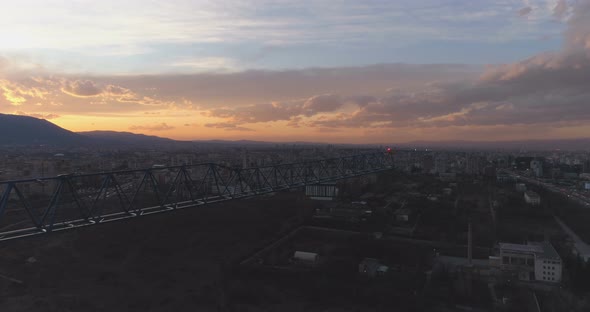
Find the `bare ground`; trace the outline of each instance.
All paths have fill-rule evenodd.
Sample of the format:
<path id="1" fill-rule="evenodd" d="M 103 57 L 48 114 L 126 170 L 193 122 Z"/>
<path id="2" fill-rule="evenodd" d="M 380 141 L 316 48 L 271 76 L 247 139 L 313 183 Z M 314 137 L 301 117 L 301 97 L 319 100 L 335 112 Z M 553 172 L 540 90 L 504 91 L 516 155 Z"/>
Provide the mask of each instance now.
<path id="1" fill-rule="evenodd" d="M 225 291 L 228 267 L 262 246 L 287 228 L 286 221 L 292 219 L 305 203 L 297 193 L 283 193 L 274 197 L 237 201 L 151 216 L 25 239 L 0 243 L 0 274 L 24 282 L 20 284 L 0 277 L 0 308 L 1 312 L 36 311 L 208 311 L 228 310 L 228 295 Z"/>

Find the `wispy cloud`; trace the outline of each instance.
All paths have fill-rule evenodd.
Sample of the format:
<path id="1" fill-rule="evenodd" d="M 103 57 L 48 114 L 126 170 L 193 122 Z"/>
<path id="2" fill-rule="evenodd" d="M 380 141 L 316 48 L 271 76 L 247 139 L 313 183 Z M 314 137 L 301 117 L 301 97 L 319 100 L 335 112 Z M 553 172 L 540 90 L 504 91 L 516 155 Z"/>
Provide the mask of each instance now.
<path id="1" fill-rule="evenodd" d="M 569 9 L 569 5 L 567 1 L 568 0 L 559 0 L 553 9 L 553 14 L 557 19 L 561 20 L 565 19 L 568 14 Z"/>
<path id="2" fill-rule="evenodd" d="M 309 53 L 305 48 L 313 47 L 313 54 L 320 54 L 321 58 L 307 57 L 304 66 L 322 66 L 322 60 L 330 59 L 335 47 L 348 53 L 354 65 L 368 64 L 361 54 L 351 54 L 363 46 L 378 46 L 382 48 L 407 47 L 424 42 L 441 41 L 489 42 L 530 40 L 549 32 L 547 23 L 553 9 L 537 4 L 519 8 L 516 3 L 501 1 L 458 1 L 442 2 L 437 0 L 411 1 L 370 1 L 361 3 L 355 0 L 329 1 L 285 1 L 263 0 L 217 1 L 143 1 L 137 0 L 119 1 L 109 0 L 79 3 L 38 0 L 25 0 L 17 2 L 4 3 L 0 15 L 0 37 L 3 43 L 0 53 L 24 53 L 52 68 L 80 73 L 90 70 L 102 72 L 172 71 L 188 67 L 196 71 L 225 69 L 240 70 L 246 65 L 238 61 L 278 46 L 284 47 L 281 58 L 285 64 L 279 64 L 274 68 L 283 68 L 287 65 L 302 66 L 288 61 L 303 53 Z M 513 12 L 520 10 L 522 16 L 535 14 L 526 27 L 513 24 Z M 554 13 L 561 16 L 567 9 L 566 1 L 560 1 Z M 135 56 L 132 62 L 128 56 Z"/>
<path id="3" fill-rule="evenodd" d="M 202 58 L 196 58 L 180 60 L 172 63 L 171 66 L 174 67 L 178 67 L 188 69 L 194 72 L 220 72 L 237 71 L 242 69 L 239 63 L 235 59 L 222 57 L 204 57 Z"/>
<path id="4" fill-rule="evenodd" d="M 533 8 L 529 6 L 523 8 L 518 11 L 519 16 L 524 17 L 525 17 L 530 14 L 533 10 Z"/>
<path id="5" fill-rule="evenodd" d="M 23 84 L 22 84 L 4 79 L 0 79 L 0 89 L 3 93 L 6 100 L 15 106 L 19 106 L 28 101 L 32 99 L 43 100 L 50 93 L 45 89 L 41 87 L 29 87 Z"/>
<path id="6" fill-rule="evenodd" d="M 231 123 L 225 122 L 221 122 L 223 123 L 211 123 L 205 124 L 205 127 L 212 128 L 223 129 L 229 131 L 255 131 L 252 129 L 244 127 Z"/>
<path id="7" fill-rule="evenodd" d="M 49 113 L 28 113 L 20 111 L 16 111 L 15 113 L 16 115 L 27 116 L 36 118 L 49 120 L 61 117 L 60 115 Z"/>
<path id="8" fill-rule="evenodd" d="M 187 74 L 127 75 L 87 75 L 43 72 L 34 74 L 4 75 L 0 82 L 0 105 L 8 112 L 17 110 L 23 114 L 59 120 L 88 116 L 116 117 L 121 128 L 147 132 L 158 131 L 183 132 L 187 137 L 196 133 L 192 127 L 205 127 L 207 134 L 252 137 L 269 137 L 291 133 L 295 137 L 339 137 L 360 140 L 383 138 L 391 134 L 412 136 L 427 135 L 433 138 L 469 131 L 470 136 L 480 135 L 494 139 L 494 130 L 504 135 L 511 130 L 542 129 L 544 134 L 583 133 L 590 121 L 590 92 L 587 87 L 590 76 L 590 5 L 588 1 L 566 2 L 566 6 L 558 9 L 559 1 L 524 1 L 526 20 L 514 15 L 524 4 L 511 3 L 478 6 L 472 2 L 456 12 L 457 18 L 447 8 L 433 2 L 421 8 L 408 9 L 409 3 L 401 6 L 409 12 L 419 10 L 424 18 L 439 12 L 447 22 L 460 27 L 469 19 L 505 19 L 535 28 L 540 17 L 552 19 L 556 28 L 567 27 L 563 35 L 563 47 L 553 52 L 539 53 L 521 61 L 489 66 L 446 64 L 387 64 L 275 70 L 222 70 L 242 67 L 239 57 L 227 56 L 198 58 L 201 51 L 179 57 L 173 54 L 165 66 L 192 67 Z M 316 6 L 330 19 L 317 21 L 330 29 L 338 28 L 336 34 L 311 32 L 305 25 L 292 37 L 294 43 L 298 40 L 333 40 L 352 23 L 367 32 L 376 25 L 366 22 L 370 15 L 399 4 L 380 2 L 373 6 L 343 1 L 347 6 L 339 8 L 323 3 L 311 4 L 303 10 Z M 301 15 L 280 21 L 274 19 L 248 24 L 247 20 L 259 14 L 245 7 L 246 12 L 234 12 L 232 7 L 227 15 L 240 14 L 249 18 L 236 21 L 246 28 L 251 27 L 260 31 L 261 23 L 277 23 L 278 33 L 292 30 L 288 24 L 300 22 Z M 288 9 L 275 5 L 279 17 L 287 14 L 281 10 L 296 10 L 302 6 L 298 3 L 290 3 Z M 0 66 L 12 66 L 10 58 L 0 58 Z M 399 12 L 385 12 L 391 15 L 404 15 Z M 350 31 L 352 37 L 357 35 L 356 28 Z M 358 9 L 354 15 L 349 12 L 353 7 Z M 558 15 L 565 22 L 556 23 Z M 129 127 L 129 117 L 136 118 Z M 426 21 L 428 29 L 433 25 Z"/>
<path id="9" fill-rule="evenodd" d="M 159 131 L 165 131 L 174 129 L 176 128 L 165 123 L 159 123 L 161 124 L 149 125 L 133 125 L 129 127 L 130 130 L 135 131 L 146 131 L 150 132 Z"/>

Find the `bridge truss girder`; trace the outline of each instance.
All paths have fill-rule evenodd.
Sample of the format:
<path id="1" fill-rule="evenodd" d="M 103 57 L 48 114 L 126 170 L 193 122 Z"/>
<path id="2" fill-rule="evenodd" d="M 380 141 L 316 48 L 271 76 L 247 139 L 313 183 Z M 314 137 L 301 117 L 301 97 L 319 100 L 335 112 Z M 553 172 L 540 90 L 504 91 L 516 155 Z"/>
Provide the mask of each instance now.
<path id="1" fill-rule="evenodd" d="M 0 240 L 13 239 L 137 217 L 225 201 L 256 196 L 309 185 L 325 183 L 393 169 L 393 159 L 389 153 L 372 153 L 344 157 L 249 168 L 233 168 L 212 163 L 133 170 L 71 175 L 24 180 L 0 182 Z"/>

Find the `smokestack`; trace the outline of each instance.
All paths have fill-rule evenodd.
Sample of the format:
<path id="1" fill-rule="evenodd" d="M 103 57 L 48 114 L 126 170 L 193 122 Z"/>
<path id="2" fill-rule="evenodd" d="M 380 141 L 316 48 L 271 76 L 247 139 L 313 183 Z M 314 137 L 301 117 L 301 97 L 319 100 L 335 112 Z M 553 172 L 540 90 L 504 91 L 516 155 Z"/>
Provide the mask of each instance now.
<path id="1" fill-rule="evenodd" d="M 468 265 L 471 266 L 472 266 L 472 243 L 473 245 L 472 236 L 472 228 L 471 219 L 469 219 L 468 224 Z"/>

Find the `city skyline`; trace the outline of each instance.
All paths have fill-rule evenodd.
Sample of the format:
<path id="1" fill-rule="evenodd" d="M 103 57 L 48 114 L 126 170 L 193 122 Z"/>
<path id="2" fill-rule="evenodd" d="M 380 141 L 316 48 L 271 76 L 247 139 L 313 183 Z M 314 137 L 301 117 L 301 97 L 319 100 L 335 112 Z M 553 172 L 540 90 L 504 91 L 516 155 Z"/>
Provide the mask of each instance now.
<path id="1" fill-rule="evenodd" d="M 550 139 L 586 137 L 590 129 L 589 91 L 584 87 L 590 76 L 590 5 L 588 1 L 453 1 L 420 3 L 372 1 L 362 5 L 350 1 L 305 3 L 288 1 L 200 3 L 188 1 L 137 3 L 128 1 L 117 10 L 109 9 L 113 3 L 64 5 L 59 3 L 28 1 L 10 5 L 0 14 L 4 44 L 0 49 L 0 112 L 44 118 L 71 131 L 114 130 L 149 134 L 181 140 L 230 139 L 348 143 L 403 142 L 421 140 L 465 140 Z"/>

